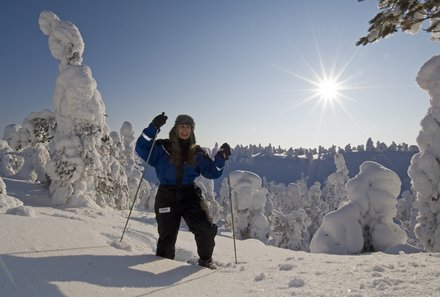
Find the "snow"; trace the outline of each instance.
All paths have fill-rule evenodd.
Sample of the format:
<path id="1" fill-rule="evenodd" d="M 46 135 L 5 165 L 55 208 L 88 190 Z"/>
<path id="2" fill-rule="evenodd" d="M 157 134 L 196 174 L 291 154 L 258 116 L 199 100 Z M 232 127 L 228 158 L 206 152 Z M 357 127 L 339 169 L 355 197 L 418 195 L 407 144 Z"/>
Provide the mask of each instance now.
<path id="1" fill-rule="evenodd" d="M 421 68 L 417 76 L 416 80 L 420 87 L 429 93 L 430 100 L 430 107 L 427 113 L 421 122 L 422 128 L 417 138 L 417 142 L 420 148 L 420 152 L 414 155 L 412 158 L 408 173 L 411 178 L 411 182 L 417 193 L 416 200 L 414 204 L 418 210 L 417 223 L 415 227 L 415 233 L 417 237 L 422 243 L 426 250 L 436 252 L 440 252 L 440 191 L 439 187 L 440 169 L 440 144 L 439 140 L 440 118 L 440 56 L 435 56 L 426 62 Z"/>
<path id="2" fill-rule="evenodd" d="M 53 141 L 54 149 L 46 166 L 47 174 L 51 181 L 50 187 L 54 202 L 60 205 L 80 206 L 115 205 L 121 209 L 128 208 L 128 179 L 121 163 L 122 144 L 119 136 L 111 137 L 106 120 L 105 106 L 90 68 L 86 65 L 81 64 L 84 50 L 84 43 L 78 28 L 70 22 L 61 20 L 57 15 L 49 11 L 44 11 L 40 14 L 39 21 L 40 29 L 48 38 L 49 49 L 54 58 L 60 61 L 58 75 L 53 99 L 55 118 L 57 126 Z M 39 152 L 39 156 L 45 155 Z"/>
<path id="3" fill-rule="evenodd" d="M 266 198 L 268 192 L 266 188 L 262 187 L 262 179 L 254 173 L 247 171 L 238 170 L 231 172 L 230 176 L 231 196 L 234 213 L 233 212 L 236 233 L 237 238 L 242 239 L 254 238 L 259 239 L 263 242 L 266 242 L 268 238 L 270 230 L 270 225 L 264 213 Z M 226 179 L 224 179 L 222 184 L 221 195 L 225 209 L 231 209 L 229 199 L 229 187 Z M 231 218 L 229 215 L 229 221 Z"/>
<path id="4" fill-rule="evenodd" d="M 136 137 L 130 122 L 124 122 L 119 132 L 110 132 L 106 121 L 105 106 L 90 68 L 81 62 L 85 46 L 78 28 L 70 22 L 63 21 L 51 11 L 41 12 L 39 21 L 40 29 L 49 39 L 49 51 L 60 63 L 54 98 L 54 111 L 33 112 L 19 125 L 8 126 L 0 143 L 0 185 L 0 296 L 275 296 L 440 296 L 439 203 L 440 150 L 438 136 L 440 117 L 440 57 L 434 57 L 422 67 L 416 81 L 430 95 L 431 107 L 421 124 L 422 128 L 418 138 L 420 153 L 414 155 L 409 170 L 415 195 L 406 191 L 398 203 L 402 183 L 396 172 L 373 161 L 362 162 L 357 175 L 350 179 L 343 154 L 334 154 L 335 172 L 329 175 L 322 192 L 320 182 L 314 180 L 309 189 L 305 178 L 286 184 L 267 183 L 266 179 L 251 171 L 235 170 L 222 180 L 220 192 L 216 194 L 214 181 L 199 178 L 196 183 L 201 189 L 205 208 L 220 227 L 213 256 L 221 269 L 214 271 L 198 267 L 194 237 L 183 223 L 179 235 L 175 261 L 156 257 L 157 225 L 152 211 L 157 186 L 141 180 L 143 173 L 140 160 L 133 152 Z M 122 242 L 121 237 L 128 214 L 129 198 L 140 196 Z M 425 249 L 410 245 L 407 237 L 413 230 Z M 233 234 L 237 237 L 238 262 L 235 261 Z M 235 232 L 231 232 L 231 208 L 234 216 Z M 276 153 L 274 158 L 286 162 L 287 157 Z M 272 158 L 268 165 L 279 171 Z"/>
<path id="5" fill-rule="evenodd" d="M 393 220 L 397 214 L 397 198 L 400 192 L 401 183 L 399 178 L 395 172 L 373 161 L 368 161 L 361 165 L 359 174 L 348 181 L 346 186 L 349 202 L 344 204 L 338 209 L 327 214 L 324 218 L 321 226 L 311 239 L 310 250 L 316 253 L 357 254 L 363 251 L 381 251 L 394 246 L 407 243 L 407 234 Z"/>
<path id="6" fill-rule="evenodd" d="M 440 292 L 440 253 L 423 253 L 406 250 L 407 246 L 394 250 L 389 255 L 383 252 L 357 255 L 341 255 L 315 254 L 278 248 L 266 245 L 256 239 L 236 240 L 238 264 L 234 263 L 233 243 L 229 230 L 220 229 L 213 256 L 221 268 L 217 271 L 201 268 L 193 264 L 197 258 L 193 235 L 184 228 L 179 232 L 176 261 L 154 257 L 157 235 L 154 214 L 138 208 L 134 210 L 122 243 L 120 239 L 128 212 L 115 210 L 109 207 L 100 209 L 56 207 L 47 207 L 49 192 L 41 185 L 5 178 L 6 189 L 9 196 L 20 198 L 35 213 L 34 217 L 0 213 L 0 296 L 107 296 L 173 296 L 365 296 L 438 296 Z"/>

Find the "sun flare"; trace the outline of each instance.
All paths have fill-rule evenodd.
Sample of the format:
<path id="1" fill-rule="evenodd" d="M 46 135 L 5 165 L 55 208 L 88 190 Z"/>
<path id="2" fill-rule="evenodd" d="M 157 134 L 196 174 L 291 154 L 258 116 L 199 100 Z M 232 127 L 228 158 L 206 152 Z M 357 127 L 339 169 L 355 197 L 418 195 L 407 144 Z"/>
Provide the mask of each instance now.
<path id="1" fill-rule="evenodd" d="M 340 95 L 341 87 L 340 83 L 334 79 L 325 79 L 320 81 L 317 85 L 317 89 L 316 91 L 318 96 L 322 99 L 326 101 L 330 101 L 337 100 L 339 95 Z"/>
<path id="2" fill-rule="evenodd" d="M 307 74 L 300 74 L 285 67 L 266 60 L 262 60 L 275 68 L 284 72 L 297 79 L 294 88 L 290 89 L 295 95 L 294 99 L 295 103 L 286 108 L 282 113 L 288 113 L 295 109 L 306 105 L 310 107 L 309 114 L 319 111 L 319 126 L 324 121 L 329 119 L 329 115 L 333 114 L 332 120 L 337 119 L 340 112 L 344 113 L 354 124 L 358 126 L 357 120 L 352 115 L 349 109 L 351 103 L 358 101 L 349 94 L 354 90 L 366 88 L 356 78 L 363 73 L 348 74 L 350 64 L 356 55 L 357 51 L 353 52 L 344 63 L 338 63 L 336 58 L 329 65 L 325 64 L 322 58 L 320 49 L 317 47 L 318 58 L 315 67 L 303 57 L 304 63 L 309 73 Z"/>

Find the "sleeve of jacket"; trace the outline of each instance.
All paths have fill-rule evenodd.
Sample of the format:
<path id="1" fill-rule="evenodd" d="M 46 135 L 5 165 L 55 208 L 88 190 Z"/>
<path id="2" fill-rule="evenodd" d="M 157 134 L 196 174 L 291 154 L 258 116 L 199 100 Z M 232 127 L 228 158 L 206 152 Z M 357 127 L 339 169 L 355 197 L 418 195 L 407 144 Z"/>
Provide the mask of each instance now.
<path id="1" fill-rule="evenodd" d="M 222 175 L 223 171 L 223 168 L 225 164 L 225 160 L 218 156 L 215 156 L 214 160 L 211 159 L 203 149 L 199 148 L 198 147 L 197 154 L 197 161 L 200 171 L 201 174 L 206 178 L 210 179 L 214 179 L 218 178 Z"/>
<path id="2" fill-rule="evenodd" d="M 154 136 L 155 138 L 157 132 L 157 128 L 155 125 L 151 124 L 146 128 L 144 129 L 141 135 L 137 140 L 135 148 L 136 153 L 145 161 L 148 159 L 148 156 L 152 146 L 154 142 Z M 156 163 L 158 151 L 157 147 L 153 147 L 150 158 L 148 164 L 154 167 Z"/>

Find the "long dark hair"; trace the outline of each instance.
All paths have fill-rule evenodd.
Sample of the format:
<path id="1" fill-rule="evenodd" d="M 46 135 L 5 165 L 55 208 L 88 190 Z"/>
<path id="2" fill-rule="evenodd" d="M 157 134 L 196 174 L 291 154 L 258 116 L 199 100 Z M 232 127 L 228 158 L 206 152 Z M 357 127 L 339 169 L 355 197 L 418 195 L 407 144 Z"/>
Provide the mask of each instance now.
<path id="1" fill-rule="evenodd" d="M 171 142 L 171 159 L 173 164 L 177 166 L 181 166 L 184 162 L 188 162 L 191 166 L 195 164 L 196 147 L 196 141 L 193 129 L 191 129 L 191 133 L 188 140 L 184 140 L 180 139 L 177 130 L 177 126 L 174 126 L 169 133 L 169 139 Z"/>

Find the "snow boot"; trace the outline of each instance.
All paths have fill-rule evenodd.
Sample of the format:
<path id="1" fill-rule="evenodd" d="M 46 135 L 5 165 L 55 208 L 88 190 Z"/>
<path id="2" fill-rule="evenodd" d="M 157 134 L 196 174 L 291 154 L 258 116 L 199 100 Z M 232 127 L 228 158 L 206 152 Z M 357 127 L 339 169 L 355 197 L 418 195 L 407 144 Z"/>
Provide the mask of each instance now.
<path id="1" fill-rule="evenodd" d="M 199 259 L 198 261 L 198 265 L 202 267 L 209 268 L 209 269 L 214 270 L 218 269 L 217 265 L 215 263 L 212 259 L 205 260 Z"/>

